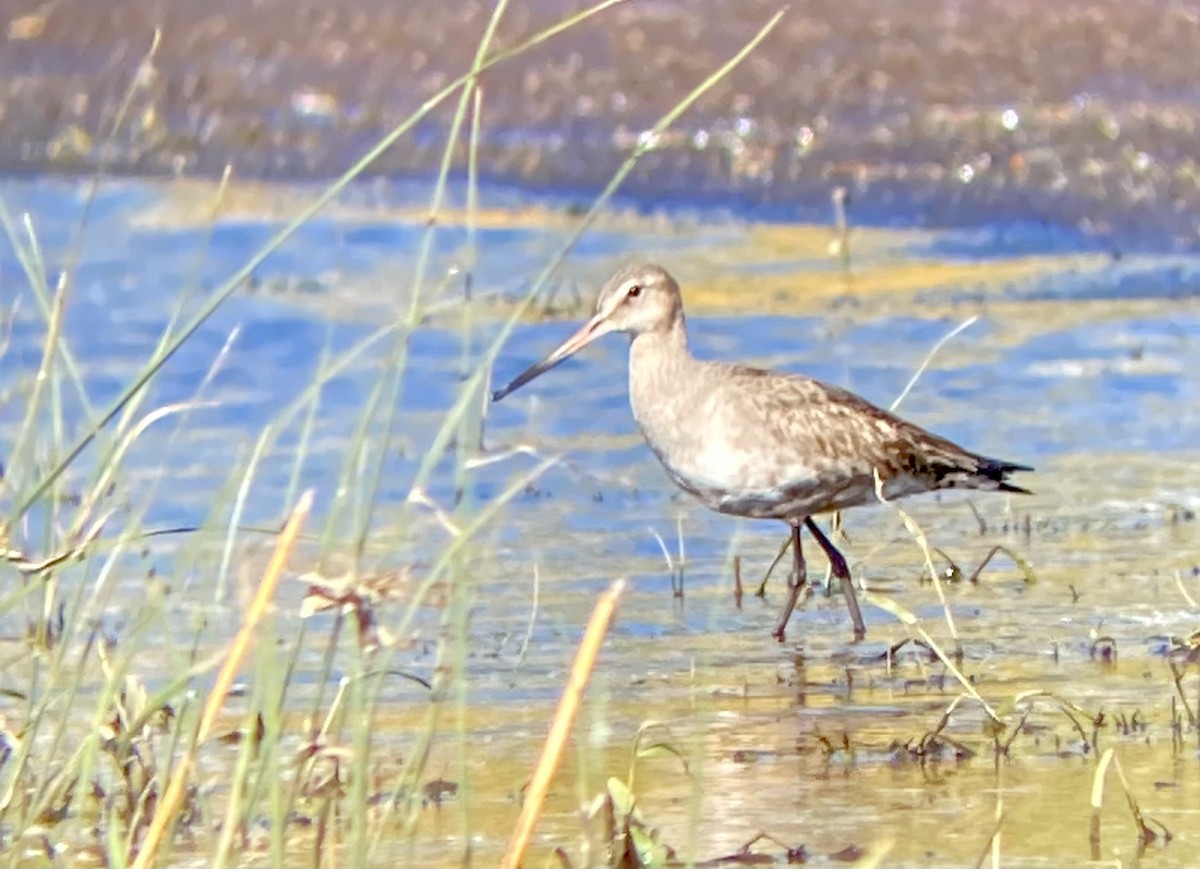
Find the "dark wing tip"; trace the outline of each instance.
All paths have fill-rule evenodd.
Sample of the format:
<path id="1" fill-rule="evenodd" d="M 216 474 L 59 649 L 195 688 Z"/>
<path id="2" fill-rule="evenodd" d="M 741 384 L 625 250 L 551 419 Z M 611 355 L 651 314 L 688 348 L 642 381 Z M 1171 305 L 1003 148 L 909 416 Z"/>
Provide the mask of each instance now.
<path id="1" fill-rule="evenodd" d="M 1009 474 L 1023 472 L 1031 472 L 1035 469 L 1030 466 L 1008 461 L 979 456 L 978 475 L 994 482 L 998 491 L 1022 494 L 1032 494 L 1031 490 L 1010 483 L 1007 478 Z"/>
<path id="2" fill-rule="evenodd" d="M 999 461 L 995 463 L 1000 466 L 1003 473 L 1026 472 L 1032 472 L 1036 469 L 1032 466 L 1025 465 L 1009 462 Z"/>

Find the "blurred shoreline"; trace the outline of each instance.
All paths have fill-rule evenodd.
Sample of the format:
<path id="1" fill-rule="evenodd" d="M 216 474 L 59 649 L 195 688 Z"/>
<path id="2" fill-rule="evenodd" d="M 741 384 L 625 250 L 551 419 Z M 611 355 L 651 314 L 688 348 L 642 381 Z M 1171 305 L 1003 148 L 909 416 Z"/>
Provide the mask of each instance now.
<path id="1" fill-rule="evenodd" d="M 704 99 L 644 159 L 622 191 L 643 202 L 718 204 L 770 219 L 828 222 L 832 189 L 847 188 L 852 221 L 876 225 L 953 226 L 1038 221 L 1071 227 L 1110 250 L 1194 250 L 1200 237 L 1200 84 L 1193 71 L 1200 44 L 1200 12 L 1176 2 L 941 0 L 816 0 L 795 5 L 754 55 Z M 99 164 L 118 174 L 216 176 L 231 162 L 239 178 L 294 180 L 335 176 L 432 94 L 468 68 L 492 7 L 482 2 L 355 0 L 347 2 L 82 0 L 41 4 L 0 0 L 0 172 L 90 173 Z M 645 129 L 732 53 L 779 7 L 761 0 L 630 0 L 485 75 L 480 166 L 486 179 L 540 190 L 591 192 L 605 183 Z M 440 160 L 452 99 L 377 162 L 371 172 L 397 177 L 428 174 Z M 515 0 L 501 23 L 497 45 L 510 46 L 585 4 L 572 0 Z M 141 75 L 121 132 L 108 136 L 124 95 Z M 157 25 L 163 38 L 151 65 L 142 66 Z"/>

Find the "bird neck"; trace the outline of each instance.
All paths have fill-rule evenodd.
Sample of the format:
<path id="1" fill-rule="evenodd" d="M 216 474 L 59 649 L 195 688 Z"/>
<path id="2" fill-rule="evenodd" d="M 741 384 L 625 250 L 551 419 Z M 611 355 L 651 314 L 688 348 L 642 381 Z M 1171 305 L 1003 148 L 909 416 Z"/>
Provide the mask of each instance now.
<path id="1" fill-rule="evenodd" d="M 688 350 L 686 328 L 682 317 L 676 317 L 669 327 L 640 333 L 634 337 L 631 344 L 631 366 L 669 375 L 677 368 L 686 364 L 691 358 Z"/>
<path id="2" fill-rule="evenodd" d="M 630 400 L 635 419 L 652 446 L 660 441 L 665 431 L 678 421 L 681 408 L 690 400 L 686 394 L 694 378 L 689 377 L 689 369 L 694 363 L 687 347 L 687 335 L 681 317 L 668 328 L 639 334 L 632 340 L 630 352 L 629 379 Z"/>

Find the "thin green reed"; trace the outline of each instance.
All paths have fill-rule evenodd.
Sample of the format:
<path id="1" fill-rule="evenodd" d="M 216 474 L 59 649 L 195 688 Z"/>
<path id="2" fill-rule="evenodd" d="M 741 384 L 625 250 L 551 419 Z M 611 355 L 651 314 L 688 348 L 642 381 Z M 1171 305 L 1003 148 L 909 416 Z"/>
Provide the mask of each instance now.
<path id="1" fill-rule="evenodd" d="M 401 395 L 403 372 L 406 367 L 409 335 L 421 316 L 422 289 L 429 267 L 455 150 L 465 121 L 479 73 L 483 68 L 499 23 L 508 4 L 508 0 L 498 0 L 477 47 L 468 82 L 462 90 L 450 126 L 429 205 L 429 224 L 422 236 L 410 289 L 410 301 L 404 323 L 385 368 L 386 374 L 373 398 L 384 398 L 383 438 L 367 476 L 364 496 L 358 503 L 363 506 L 358 521 L 354 554 L 356 571 L 366 545 L 388 454 L 392 447 Z M 371 767 L 367 759 L 371 753 L 370 722 L 374 697 L 368 697 L 365 692 L 367 685 L 360 677 L 352 684 L 350 708 L 367 712 L 355 715 L 354 747 L 360 773 L 353 781 L 351 793 L 351 863 L 365 865 L 369 850 L 369 831 L 366 808 L 367 791 L 365 771 Z M 441 708 L 441 694 L 435 676 L 434 708 Z M 376 409 L 373 402 L 364 413 L 364 418 L 373 418 Z M 358 677 L 366 674 L 360 669 Z"/>
<path id="2" fill-rule="evenodd" d="M 556 271 L 642 157 L 650 148 L 649 143 L 655 141 L 690 107 L 746 58 L 780 21 L 785 10 L 781 10 L 774 15 L 743 48 L 656 122 L 618 169 L 566 240 L 534 280 L 526 294 L 518 302 L 485 351 L 475 372 L 465 383 L 425 456 L 415 478 L 413 489 L 419 491 L 426 487 L 428 480 L 450 441 L 469 402 L 480 400 L 483 387 L 490 376 L 492 365 L 517 324 L 532 305 L 551 275 Z"/>
<path id="3" fill-rule="evenodd" d="M 708 77 L 657 122 L 635 150 L 624 162 L 581 220 L 575 230 L 535 280 L 524 298 L 518 303 L 485 352 L 481 364 L 464 385 L 424 457 L 413 484 L 413 491 L 422 491 L 472 401 L 478 401 L 494 360 L 518 321 L 529 308 L 547 280 L 602 210 L 648 148 L 646 144 L 659 136 L 705 93 L 743 61 L 779 23 L 785 10 L 781 10 L 769 19 L 753 38 L 728 61 Z M 473 543 L 476 534 L 526 486 L 558 460 L 553 457 L 536 466 L 531 473 L 521 475 L 515 483 L 462 527 L 440 552 L 416 590 L 393 633 L 397 636 L 407 635 L 430 590 L 442 579 L 464 550 Z M 397 797 L 413 794 L 422 766 L 410 763 L 378 822 L 371 851 L 376 853 Z M 421 760 L 426 757 L 437 715 L 436 704 L 432 704 L 411 757 Z M 387 669 L 386 662 L 380 661 L 375 679 L 381 680 Z M 377 687 L 368 696 L 379 697 Z M 386 649 L 380 657 L 391 653 Z"/>
<path id="4" fill-rule="evenodd" d="M 153 60 L 162 34 L 156 31 L 149 51 L 139 66 L 139 71 L 125 91 L 98 151 L 100 161 L 84 199 L 82 212 L 66 250 L 64 262 L 52 293 L 48 281 L 48 271 L 31 217 L 24 214 L 22 221 L 27 242 L 22 243 L 11 214 L 4 201 L 0 198 L 0 222 L 47 322 L 48 330 L 44 343 L 44 361 L 35 382 L 35 397 L 27 402 L 21 431 L 9 455 L 10 467 L 36 467 L 36 461 L 24 455 L 23 446 L 29 430 L 36 426 L 40 415 L 38 396 L 43 385 L 48 382 L 52 391 L 51 429 L 55 451 L 65 442 L 64 417 L 58 379 L 51 364 L 54 356 L 60 356 L 64 367 L 73 384 L 80 407 L 86 419 L 92 420 L 96 414 L 87 392 L 80 367 L 61 331 L 61 320 L 68 306 L 70 289 L 82 250 L 84 236 L 107 163 L 107 155 L 114 150 L 110 146 L 125 123 L 130 108 L 145 79 L 140 73 Z M 53 545 L 52 538 L 46 538 L 46 545 Z"/>
<path id="5" fill-rule="evenodd" d="M 48 321 L 50 334 L 35 390 L 45 389 L 41 384 L 58 382 L 48 376 L 57 353 L 65 360 L 64 364 L 79 393 L 80 402 L 89 418 L 85 432 L 70 449 L 58 451 L 52 460 L 57 462 L 18 503 L 0 529 L 6 533 L 24 518 L 32 506 L 51 491 L 74 461 L 101 433 L 108 424 L 123 412 L 122 430 L 129 424 L 138 404 L 146 395 L 144 388 L 161 368 L 228 297 L 242 285 L 245 279 L 307 219 L 336 195 L 384 150 L 406 133 L 422 118 L 470 79 L 465 75 L 427 102 L 405 123 L 398 127 L 321 196 L 279 232 L 201 305 L 201 309 L 177 331 L 173 328 L 180 322 L 188 300 L 184 294 L 155 351 L 139 373 L 99 418 L 91 411 L 80 371 L 65 341 L 60 340 L 60 328 L 67 301 L 67 281 L 63 278 L 56 294 L 51 294 L 45 279 L 45 268 L 33 234 L 34 245 L 28 250 L 17 241 L 18 236 L 6 210 L 2 212 L 14 248 L 25 264 L 31 285 L 41 289 L 37 294 Z M 321 386 L 373 343 L 396 331 L 394 325 L 371 336 L 327 369 L 309 391 L 281 417 L 288 418 L 302 407 L 315 407 Z M 487 61 L 490 66 L 521 53 L 621 0 L 607 0 L 535 35 L 520 45 Z M 131 435 L 118 440 L 113 451 L 102 460 L 99 470 L 101 479 L 113 477 L 120 460 L 143 427 L 139 426 Z M 156 696 L 153 703 L 164 704 L 174 697 L 205 667 L 191 669 Z M 136 833 L 132 826 L 126 835 L 110 836 L 111 855 L 122 863 Z M 52 574 L 43 603 L 42 624 L 46 623 L 56 597 L 52 586 L 58 575 Z M 32 432 L 42 404 L 39 390 L 28 404 L 28 430 Z M 109 566 L 115 564 L 131 537 L 126 533 L 110 552 Z M 114 674 L 98 708 L 107 709 L 120 676 Z M 53 414 L 59 421 L 53 429 L 61 433 L 61 401 L 52 393 Z M 14 776 L 27 767 L 28 753 L 8 767 Z M 34 683 L 29 696 L 36 694 L 41 665 L 36 659 L 33 664 Z M 266 430 L 263 440 L 273 442 L 278 430 Z M 55 526 L 51 515 L 46 515 L 46 530 L 48 535 Z M 84 522 L 88 511 L 84 509 L 77 520 L 77 526 Z M 82 763 L 91 766 L 90 754 L 85 753 Z M 222 181 L 222 192 L 229 179 L 228 171 Z M 130 657 L 123 660 L 126 667 L 134 658 Z M 98 494 L 104 487 L 97 486 L 93 493 Z M 34 744 L 32 740 L 25 745 L 27 750 Z"/>
<path id="6" fill-rule="evenodd" d="M 48 323 L 52 320 L 55 295 L 48 286 L 46 266 L 37 238 L 36 229 L 28 215 L 23 215 L 21 221 L 23 232 L 18 230 L 16 222 L 4 199 L 0 196 L 0 223 L 21 268 L 22 274 L 31 288 L 42 315 Z M 65 369 L 74 384 L 78 399 L 89 419 L 94 414 L 89 402 L 80 367 L 66 340 L 60 340 L 55 350 L 61 357 Z M 9 459 L 11 466 L 13 454 L 10 450 Z"/>
<path id="7" fill-rule="evenodd" d="M 411 285 L 408 310 L 404 320 L 405 326 L 399 334 L 387 367 L 390 388 L 380 392 L 386 399 L 382 443 L 377 450 L 373 466 L 368 475 L 365 497 L 360 500 L 363 510 L 358 518 L 357 541 L 355 549 L 356 564 L 361 557 L 366 544 L 383 476 L 384 465 L 394 437 L 396 419 L 401 398 L 402 375 L 406 365 L 410 330 L 416 326 L 421 316 L 422 288 L 425 281 L 438 228 L 437 224 L 445 201 L 446 189 L 455 151 L 477 82 L 477 77 L 483 68 L 498 26 L 509 0 L 498 0 L 477 47 L 469 81 L 462 90 L 447 136 L 429 205 L 429 224 L 422 235 Z M 373 417 L 373 407 L 364 415 Z"/>
<path id="8" fill-rule="evenodd" d="M 417 110 L 380 140 L 359 160 L 278 231 L 211 294 L 200 308 L 160 351 L 155 354 L 52 468 L 18 502 L 0 527 L 0 537 L 7 534 L 49 490 L 104 429 L 180 349 L 243 284 L 261 264 L 293 236 L 296 231 L 336 197 L 381 155 L 407 134 L 445 100 L 469 82 L 478 73 L 524 53 L 602 11 L 625 0 L 604 0 L 599 3 L 571 16 L 487 60 L 477 73 L 465 73 L 424 102 Z"/>
<path id="9" fill-rule="evenodd" d="M 465 383 L 423 459 L 414 480 L 413 490 L 423 491 L 436 465 L 449 443 L 470 403 L 479 401 L 481 388 L 490 374 L 491 366 L 519 320 L 529 308 L 549 277 L 560 264 L 632 170 L 647 148 L 640 144 L 624 162 L 563 245 L 535 280 L 526 295 L 521 299 L 484 352 L 480 366 Z M 773 16 L 746 45 L 659 120 L 650 130 L 654 136 L 660 135 L 706 92 L 744 60 L 778 23 L 784 14 L 782 10 Z M 470 543 L 470 535 L 465 533 L 453 540 L 432 567 L 404 614 L 395 633 L 405 635 L 430 588 L 442 578 L 442 573 L 457 549 Z M 405 510 L 413 509 L 410 503 Z"/>
<path id="10" fill-rule="evenodd" d="M 475 601 L 476 587 L 464 554 L 458 561 L 452 578 L 451 619 L 454 643 L 451 682 L 455 697 L 455 729 L 457 736 L 459 798 L 462 804 L 460 837 L 464 848 L 461 860 L 465 866 L 469 861 L 473 837 L 471 808 L 474 804 L 469 758 L 471 742 L 468 737 L 469 686 L 466 672 L 470 608 Z M 483 107 L 483 90 L 477 85 L 473 90 L 471 121 L 468 143 L 468 171 L 466 224 L 467 238 L 462 267 L 464 301 L 460 326 L 461 355 L 460 372 L 464 381 L 469 375 L 473 347 L 472 334 L 473 327 L 471 285 L 478 257 L 476 230 L 478 199 L 478 163 Z M 460 521 L 475 505 L 468 484 L 468 460 L 482 445 L 482 408 L 478 414 L 465 414 L 458 432 L 455 467 L 455 517 Z"/>

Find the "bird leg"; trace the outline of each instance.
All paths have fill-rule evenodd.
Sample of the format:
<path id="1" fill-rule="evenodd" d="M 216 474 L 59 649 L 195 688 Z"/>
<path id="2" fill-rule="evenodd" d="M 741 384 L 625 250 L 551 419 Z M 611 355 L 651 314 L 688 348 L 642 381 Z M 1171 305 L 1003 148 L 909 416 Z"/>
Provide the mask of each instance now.
<path id="1" fill-rule="evenodd" d="M 832 574 L 840 580 L 854 627 L 855 641 L 862 640 L 865 636 L 866 630 L 847 563 L 842 555 L 811 518 L 805 519 L 805 525 L 821 547 L 829 560 Z"/>
<path id="2" fill-rule="evenodd" d="M 776 627 L 771 634 L 782 643 L 785 638 L 785 630 L 799 598 L 801 592 L 805 587 L 807 582 L 806 565 L 801 546 L 801 527 L 797 525 L 791 525 L 794 560 L 793 572 L 789 575 L 788 595 L 785 601 Z"/>

